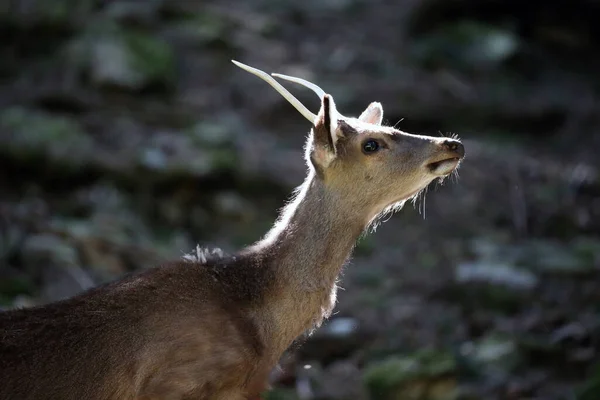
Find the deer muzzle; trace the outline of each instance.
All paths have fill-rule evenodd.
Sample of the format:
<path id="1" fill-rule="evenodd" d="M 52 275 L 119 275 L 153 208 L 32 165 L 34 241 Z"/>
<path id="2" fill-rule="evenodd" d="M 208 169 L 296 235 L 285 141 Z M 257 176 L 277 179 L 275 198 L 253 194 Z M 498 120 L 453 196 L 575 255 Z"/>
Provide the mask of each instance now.
<path id="1" fill-rule="evenodd" d="M 445 176 L 453 172 L 458 166 L 460 162 L 465 156 L 465 151 L 464 146 L 460 141 L 453 139 L 447 139 L 440 143 L 439 147 L 440 151 L 427 163 L 427 167 L 431 173 L 437 176 Z"/>

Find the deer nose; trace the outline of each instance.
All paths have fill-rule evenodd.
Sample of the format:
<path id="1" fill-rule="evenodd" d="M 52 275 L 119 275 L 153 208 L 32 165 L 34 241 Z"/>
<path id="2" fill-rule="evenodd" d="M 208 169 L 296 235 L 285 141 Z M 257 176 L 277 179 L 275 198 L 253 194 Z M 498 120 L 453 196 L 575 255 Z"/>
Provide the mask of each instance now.
<path id="1" fill-rule="evenodd" d="M 452 139 L 447 139 L 449 140 L 445 140 L 442 144 L 445 149 L 450 152 L 456 153 L 460 158 L 464 157 L 465 153 L 464 147 L 462 143 L 460 141 Z"/>

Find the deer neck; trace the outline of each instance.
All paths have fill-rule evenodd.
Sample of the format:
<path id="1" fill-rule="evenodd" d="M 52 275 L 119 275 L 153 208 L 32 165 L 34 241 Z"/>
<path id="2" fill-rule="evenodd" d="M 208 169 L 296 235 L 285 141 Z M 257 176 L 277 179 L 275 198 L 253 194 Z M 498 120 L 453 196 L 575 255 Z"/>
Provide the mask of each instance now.
<path id="1" fill-rule="evenodd" d="M 274 328 L 271 337 L 278 336 L 284 349 L 294 339 L 305 331 L 319 325 L 330 313 L 335 303 L 336 281 L 358 238 L 364 230 L 366 219 L 361 215 L 357 215 L 356 208 L 348 197 L 326 189 L 324 183 L 311 173 L 298 191 L 295 200 L 284 209 L 277 223 L 262 241 L 258 242 L 254 247 L 262 256 L 263 265 L 274 272 L 275 286 L 270 300 L 266 302 L 265 310 L 272 320 Z"/>

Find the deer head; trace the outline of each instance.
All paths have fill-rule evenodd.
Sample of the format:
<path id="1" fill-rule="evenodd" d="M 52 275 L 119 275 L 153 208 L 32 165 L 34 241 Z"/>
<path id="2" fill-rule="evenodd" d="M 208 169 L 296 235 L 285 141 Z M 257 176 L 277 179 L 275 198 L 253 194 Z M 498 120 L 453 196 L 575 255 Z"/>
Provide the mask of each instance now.
<path id="1" fill-rule="evenodd" d="M 346 117 L 337 111 L 333 97 L 314 84 L 299 78 L 278 74 L 273 75 L 302 85 L 314 91 L 322 101 L 318 115 L 313 114 L 271 76 L 255 68 L 233 61 L 236 65 L 266 81 L 288 100 L 313 125 L 307 143 L 305 157 L 309 166 L 330 191 L 334 191 L 352 203 L 353 208 L 371 220 L 384 210 L 401 205 L 407 200 L 416 195 L 435 179 L 442 179 L 456 170 L 465 154 L 464 147 L 459 140 L 442 137 L 433 137 L 410 134 L 387 126 L 382 126 L 383 112 L 381 103 L 371 102 L 358 118 Z"/>

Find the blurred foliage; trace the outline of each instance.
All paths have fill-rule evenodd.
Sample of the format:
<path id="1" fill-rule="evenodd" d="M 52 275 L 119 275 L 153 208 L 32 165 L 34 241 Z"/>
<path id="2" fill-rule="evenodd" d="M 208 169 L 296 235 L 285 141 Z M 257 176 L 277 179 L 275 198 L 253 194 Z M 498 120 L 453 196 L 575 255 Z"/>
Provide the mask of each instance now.
<path id="1" fill-rule="evenodd" d="M 428 34 L 411 49 L 416 62 L 427 68 L 432 68 L 444 66 L 453 68 L 467 72 L 483 68 L 497 68 L 504 62 L 508 60 L 519 51 L 519 39 L 517 35 L 509 30 L 470 20 L 455 21 Z"/>
<path id="2" fill-rule="evenodd" d="M 454 379 L 455 363 L 452 355 L 426 350 L 404 357 L 392 357 L 367 368 L 364 377 L 366 386 L 369 388 L 372 398 L 385 399 L 402 399 L 449 400 L 455 398 L 456 385 Z"/>
<path id="3" fill-rule="evenodd" d="M 599 398 L 600 394 L 600 364 L 597 364 L 592 370 L 591 376 L 589 380 L 578 389 L 577 394 L 577 400 L 591 400 Z"/>

